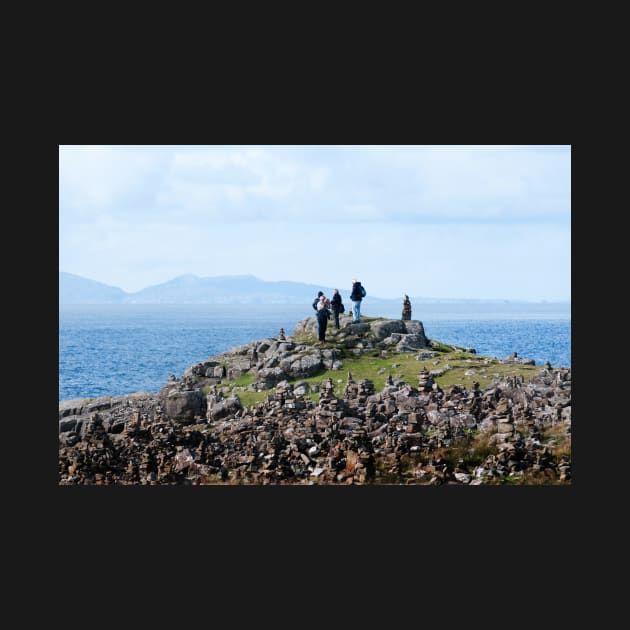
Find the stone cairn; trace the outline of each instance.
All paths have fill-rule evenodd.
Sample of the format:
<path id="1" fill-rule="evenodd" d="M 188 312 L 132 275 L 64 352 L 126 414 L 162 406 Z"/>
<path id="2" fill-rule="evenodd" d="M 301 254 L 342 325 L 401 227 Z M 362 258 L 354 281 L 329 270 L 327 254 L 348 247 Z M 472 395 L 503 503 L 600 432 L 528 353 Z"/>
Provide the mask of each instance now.
<path id="1" fill-rule="evenodd" d="M 295 398 L 294 393 L 294 386 L 287 381 L 282 381 L 276 385 L 274 394 L 270 395 L 270 400 L 276 401 L 280 403 L 280 406 L 284 406 L 289 401 L 294 402 Z"/>
<path id="2" fill-rule="evenodd" d="M 320 388 L 320 397 L 319 404 L 315 411 L 316 422 L 316 426 L 322 430 L 328 435 L 336 432 L 337 426 L 336 422 L 342 417 L 344 409 L 344 401 L 335 397 L 334 392 L 334 384 L 331 377 L 323 381 Z"/>
<path id="3" fill-rule="evenodd" d="M 283 328 L 281 327 L 279 330 L 278 336 L 278 340 L 281 341 L 285 341 L 286 339 L 285 333 Z"/>
<path id="4" fill-rule="evenodd" d="M 328 401 L 334 398 L 334 384 L 331 377 L 323 380 L 320 386 L 320 400 L 324 401 Z"/>
<path id="5" fill-rule="evenodd" d="M 411 312 L 412 314 L 411 303 L 409 297 L 405 294 L 403 303 L 402 314 L 402 320 L 407 321 L 411 320 Z"/>
<path id="6" fill-rule="evenodd" d="M 467 404 L 468 412 L 476 418 L 478 418 L 482 408 L 482 393 L 480 390 L 480 385 L 478 381 L 473 381 L 471 391 L 468 396 L 466 403 Z"/>
<path id="7" fill-rule="evenodd" d="M 498 442 L 504 442 L 512 440 L 514 433 L 514 423 L 510 406 L 507 398 L 501 398 L 497 404 L 495 412 L 497 413 L 495 418 L 497 430 L 496 436 Z"/>
<path id="8" fill-rule="evenodd" d="M 368 379 L 363 379 L 358 383 L 353 380 L 350 371 L 348 371 L 348 378 L 343 397 L 351 401 L 356 401 L 357 403 L 364 404 L 368 397 L 374 393 L 374 383 Z"/>
<path id="9" fill-rule="evenodd" d="M 426 367 L 423 367 L 422 371 L 419 373 L 418 380 L 419 383 L 418 386 L 419 391 L 427 392 L 432 390 L 434 382 L 432 377 Z"/>

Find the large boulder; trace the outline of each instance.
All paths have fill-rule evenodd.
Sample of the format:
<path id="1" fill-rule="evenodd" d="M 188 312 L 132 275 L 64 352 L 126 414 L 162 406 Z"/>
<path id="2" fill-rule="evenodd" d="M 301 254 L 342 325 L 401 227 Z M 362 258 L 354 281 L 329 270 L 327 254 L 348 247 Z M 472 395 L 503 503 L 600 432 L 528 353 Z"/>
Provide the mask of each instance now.
<path id="1" fill-rule="evenodd" d="M 296 378 L 307 377 L 315 374 L 323 368 L 322 357 L 320 353 L 310 353 L 292 362 L 289 369 L 292 378 Z"/>
<path id="2" fill-rule="evenodd" d="M 274 386 L 283 380 L 287 379 L 287 374 L 279 367 L 270 367 L 268 368 L 264 368 L 258 371 L 256 377 L 257 378 L 256 387 L 260 389 L 268 389 Z"/>
<path id="3" fill-rule="evenodd" d="M 406 333 L 405 324 L 402 320 L 384 320 L 382 321 L 378 321 L 371 323 L 371 328 L 378 342 L 395 333 Z"/>
<path id="4" fill-rule="evenodd" d="M 209 406 L 207 412 L 207 419 L 212 421 L 234 416 L 238 411 L 242 409 L 242 404 L 238 396 L 234 395 Z"/>
<path id="5" fill-rule="evenodd" d="M 205 397 L 200 389 L 192 389 L 194 390 L 176 391 L 170 392 L 166 398 L 164 405 L 166 415 L 171 418 L 183 424 L 190 424 L 194 422 L 195 416 L 201 416 L 204 410 L 205 402 Z"/>
<path id="6" fill-rule="evenodd" d="M 401 352 L 405 352 L 412 351 L 427 347 L 427 340 L 425 336 L 420 334 L 407 334 L 402 336 L 402 339 L 398 343 L 396 347 L 397 351 Z"/>
<path id="7" fill-rule="evenodd" d="M 426 340 L 424 328 L 422 322 L 417 320 L 412 320 L 404 322 L 405 332 L 409 334 L 418 334 L 424 336 Z"/>
<path id="8" fill-rule="evenodd" d="M 342 330 L 343 333 L 349 335 L 363 335 L 369 332 L 371 328 L 370 324 L 366 322 L 358 322 L 356 323 L 351 323 L 345 326 Z"/>

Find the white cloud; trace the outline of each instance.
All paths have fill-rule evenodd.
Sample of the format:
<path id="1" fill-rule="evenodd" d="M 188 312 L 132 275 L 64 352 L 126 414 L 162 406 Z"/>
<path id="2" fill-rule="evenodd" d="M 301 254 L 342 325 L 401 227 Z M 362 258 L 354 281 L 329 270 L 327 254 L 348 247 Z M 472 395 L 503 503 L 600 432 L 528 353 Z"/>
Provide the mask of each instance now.
<path id="1" fill-rule="evenodd" d="M 252 274 L 266 280 L 293 280 L 344 288 L 354 276 L 362 278 L 374 296 L 480 297 L 514 299 L 568 299 L 570 295 L 570 153 L 568 148 L 532 149 L 433 147 L 60 147 L 60 269 L 134 291 L 188 272 L 202 276 Z"/>
<path id="2" fill-rule="evenodd" d="M 228 222 L 257 220 L 280 219 L 288 215 L 297 216 L 304 215 L 305 204 L 310 204 L 312 196 L 323 189 L 327 176 L 327 169 L 323 166 L 312 165 L 298 161 L 290 153 L 269 149 L 200 149 L 192 151 L 174 151 L 171 167 L 165 178 L 157 200 L 160 210 L 171 214 L 180 213 L 208 220 L 218 219 Z"/>
<path id="3" fill-rule="evenodd" d="M 155 188 L 149 188 L 147 184 L 159 186 L 159 178 L 163 174 L 169 159 L 168 153 L 142 148 L 116 148 L 79 146 L 60 147 L 59 157 L 60 197 L 60 209 L 67 211 L 73 210 L 86 217 L 94 216 L 94 212 L 111 209 L 127 196 L 149 198 L 155 193 Z"/>

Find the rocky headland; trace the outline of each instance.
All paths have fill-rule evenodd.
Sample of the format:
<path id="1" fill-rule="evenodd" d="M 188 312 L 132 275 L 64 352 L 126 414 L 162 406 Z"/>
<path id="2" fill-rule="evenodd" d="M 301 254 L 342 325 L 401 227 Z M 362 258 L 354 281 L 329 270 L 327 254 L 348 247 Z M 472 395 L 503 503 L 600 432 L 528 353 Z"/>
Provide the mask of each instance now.
<path id="1" fill-rule="evenodd" d="M 189 367 L 179 378 L 173 375 L 159 392 L 59 402 L 59 485 L 118 485 L 303 484 L 385 484 L 408 485 L 571 484 L 571 369 L 537 365 L 514 354 L 504 359 L 477 356 L 475 349 L 450 346 L 426 337 L 422 321 L 367 318 L 354 324 L 343 314 L 339 332 L 329 326 L 326 342 L 318 343 L 314 316 L 299 321 L 290 337 L 281 329 L 277 336 L 242 345 Z"/>

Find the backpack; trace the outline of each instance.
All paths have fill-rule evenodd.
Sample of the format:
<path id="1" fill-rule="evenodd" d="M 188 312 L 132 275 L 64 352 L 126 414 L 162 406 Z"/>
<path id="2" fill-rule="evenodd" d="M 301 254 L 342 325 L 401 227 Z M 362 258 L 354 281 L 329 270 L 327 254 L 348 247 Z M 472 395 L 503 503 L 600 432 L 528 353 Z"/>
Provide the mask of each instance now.
<path id="1" fill-rule="evenodd" d="M 356 284 L 353 284 L 352 291 L 350 297 L 351 301 L 357 301 L 362 299 L 367 294 L 364 288 L 361 284 L 357 282 Z"/>
<path id="2" fill-rule="evenodd" d="M 339 308 L 339 313 L 342 314 L 345 312 L 345 307 L 343 303 L 340 303 Z"/>

